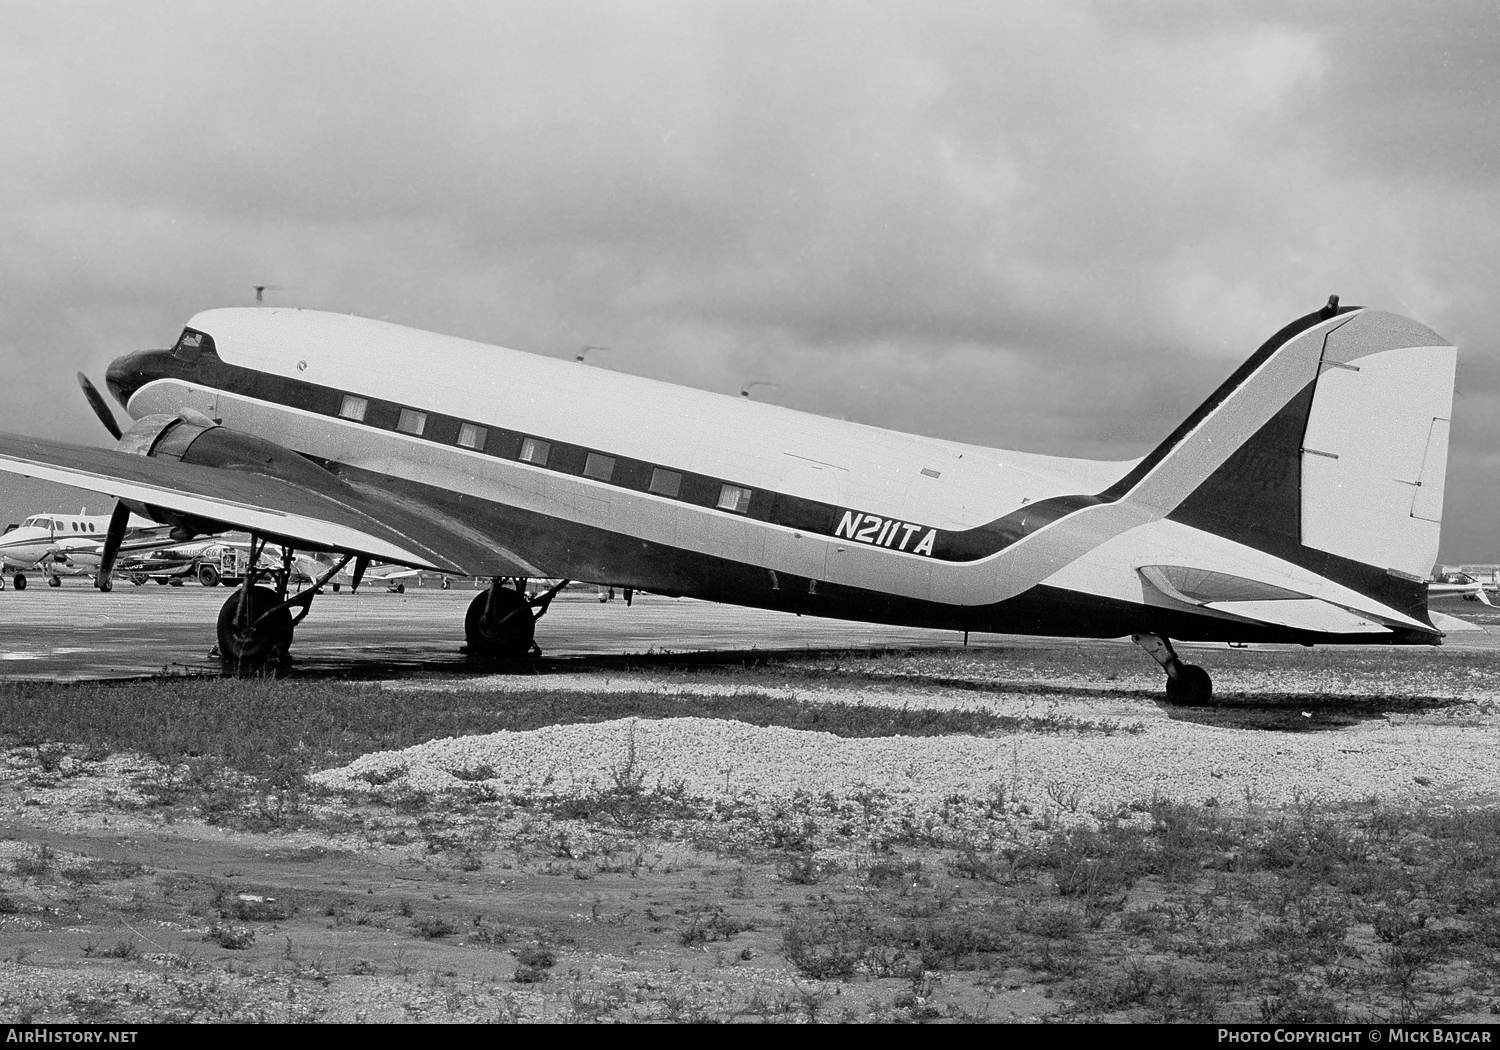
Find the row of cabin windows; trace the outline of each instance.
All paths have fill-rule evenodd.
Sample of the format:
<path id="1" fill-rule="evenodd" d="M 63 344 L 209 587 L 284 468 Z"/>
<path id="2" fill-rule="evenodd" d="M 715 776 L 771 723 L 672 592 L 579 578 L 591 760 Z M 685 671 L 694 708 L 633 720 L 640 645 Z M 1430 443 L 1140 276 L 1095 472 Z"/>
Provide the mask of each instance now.
<path id="1" fill-rule="evenodd" d="M 45 528 L 55 531 L 68 531 L 71 526 L 71 531 L 80 532 L 89 532 L 90 530 L 86 524 L 82 525 L 76 521 L 70 522 L 59 519 L 51 519 L 44 517 L 38 517 L 25 520 L 20 527 L 34 527 Z"/>
<path id="2" fill-rule="evenodd" d="M 748 513 L 752 490 L 745 487 L 723 483 L 715 507 L 738 513 Z M 673 498 L 679 497 L 683 476 L 681 472 L 654 467 L 648 488 L 651 493 Z M 611 482 L 617 459 L 601 453 L 587 452 L 583 476 L 602 482 Z M 519 461 L 546 468 L 551 452 L 551 443 L 541 439 L 528 437 L 523 439 L 518 457 Z M 395 427 L 398 432 L 420 437 L 425 431 L 427 413 L 402 407 Z M 461 423 L 456 443 L 461 447 L 483 451 L 488 435 L 487 428 L 468 423 Z M 340 417 L 356 421 L 364 421 L 368 406 L 368 399 L 344 394 L 339 412 Z"/>

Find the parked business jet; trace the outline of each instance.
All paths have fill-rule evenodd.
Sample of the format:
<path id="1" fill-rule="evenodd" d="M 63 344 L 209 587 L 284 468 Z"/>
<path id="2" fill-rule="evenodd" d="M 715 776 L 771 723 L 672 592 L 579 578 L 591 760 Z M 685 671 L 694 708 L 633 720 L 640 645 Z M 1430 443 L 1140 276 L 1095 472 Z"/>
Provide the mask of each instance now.
<path id="1" fill-rule="evenodd" d="M 60 576 L 90 574 L 97 571 L 111 515 L 89 516 L 82 509 L 78 514 L 46 513 L 29 516 L 17 527 L 0 536 L 0 572 L 13 571 L 12 584 L 16 590 L 24 590 L 28 583 L 25 570 L 42 572 L 50 586 L 60 586 Z M 126 526 L 129 531 L 137 534 L 157 529 L 155 523 L 140 517 L 132 517 Z M 3 575 L 0 575 L 0 589 L 4 588 Z"/>
<path id="2" fill-rule="evenodd" d="M 1427 579 L 1437 554 L 1457 350 L 1424 326 L 1394 314 L 1338 305 L 1338 299 L 1279 330 L 1146 458 L 1128 463 L 1097 462 L 1004 451 L 899 433 L 355 317 L 277 308 L 214 309 L 193 317 L 173 347 L 122 356 L 107 369 L 107 387 L 135 420 L 122 434 L 101 395 L 80 375 L 86 394 L 118 443 L 107 450 L 19 436 L 0 436 L 0 469 L 100 491 L 121 501 L 109 530 L 99 585 L 105 587 L 129 508 L 172 526 L 179 538 L 237 528 L 289 550 L 337 552 L 359 577 L 371 558 L 437 572 L 492 577 L 466 613 L 467 652 L 482 657 L 531 652 L 534 626 L 558 588 L 528 596 L 525 581 L 551 577 L 822 616 L 957 630 L 1134 639 L 1165 669 L 1170 702 L 1207 703 L 1210 676 L 1179 658 L 1171 641 L 1438 644 L 1442 635 L 1427 612 Z M 282 657 L 327 574 L 299 593 L 247 582 L 225 601 L 217 622 L 220 652 L 243 667 Z"/>

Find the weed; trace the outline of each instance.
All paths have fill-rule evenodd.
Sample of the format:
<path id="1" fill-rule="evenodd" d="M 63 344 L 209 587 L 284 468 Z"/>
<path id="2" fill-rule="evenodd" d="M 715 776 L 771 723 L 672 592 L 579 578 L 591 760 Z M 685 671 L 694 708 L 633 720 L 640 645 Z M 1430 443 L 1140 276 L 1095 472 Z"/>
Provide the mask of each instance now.
<path id="1" fill-rule="evenodd" d="M 43 878 L 52 871 L 56 863 L 56 853 L 48 846 L 43 844 L 15 858 L 12 867 L 13 873 L 22 878 Z"/>
<path id="2" fill-rule="evenodd" d="M 528 967 L 540 970 L 544 970 L 553 967 L 556 962 L 556 956 L 550 949 L 538 946 L 530 946 L 520 950 L 517 955 L 518 963 L 523 967 Z"/>
<path id="3" fill-rule="evenodd" d="M 112 946 L 97 952 L 97 956 L 101 958 L 111 958 L 125 960 L 139 959 L 141 953 L 134 942 L 134 940 L 119 940 Z"/>
<path id="4" fill-rule="evenodd" d="M 849 977 L 854 974 L 871 950 L 881 939 L 870 914 L 862 906 L 825 911 L 813 910 L 795 916 L 784 930 L 782 941 L 782 954 L 805 976 L 818 980 Z"/>
<path id="5" fill-rule="evenodd" d="M 252 946 L 255 940 L 255 931 L 246 927 L 237 927 L 227 924 L 215 924 L 206 932 L 205 939 L 216 944 L 223 948 L 233 950 L 244 950 Z"/>
<path id="6" fill-rule="evenodd" d="M 426 916 L 414 922 L 412 928 L 414 934 L 427 939 L 435 939 L 452 935 L 459 932 L 459 927 L 441 917 L 435 916 Z"/>
<path id="7" fill-rule="evenodd" d="M 290 918 L 296 913 L 296 907 L 293 902 L 247 894 L 241 894 L 219 903 L 220 917 L 245 922 L 279 922 Z"/>
<path id="8" fill-rule="evenodd" d="M 494 767 L 488 764 L 482 764 L 473 767 L 453 768 L 446 770 L 449 775 L 466 782 L 479 782 L 496 779 L 498 774 Z"/>
<path id="9" fill-rule="evenodd" d="M 722 940 L 728 940 L 738 933 L 754 929 L 754 924 L 725 916 L 721 908 L 713 907 L 700 907 L 693 910 L 688 927 L 679 934 L 679 943 L 685 947 L 690 947 Z"/>

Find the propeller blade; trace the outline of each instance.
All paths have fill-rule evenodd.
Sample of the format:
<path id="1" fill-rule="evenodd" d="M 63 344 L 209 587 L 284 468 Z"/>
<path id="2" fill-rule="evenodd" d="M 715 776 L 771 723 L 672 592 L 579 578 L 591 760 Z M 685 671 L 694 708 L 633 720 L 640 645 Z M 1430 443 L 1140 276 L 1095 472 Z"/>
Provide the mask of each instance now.
<path id="1" fill-rule="evenodd" d="M 122 436 L 122 431 L 107 403 L 101 394 L 84 373 L 77 372 L 77 378 L 84 394 L 94 412 L 101 422 L 113 437 L 117 440 Z"/>
<path id="2" fill-rule="evenodd" d="M 97 588 L 106 592 L 112 589 L 111 575 L 128 525 L 131 510 L 123 503 L 117 503 L 112 513 L 103 547 L 96 583 Z"/>

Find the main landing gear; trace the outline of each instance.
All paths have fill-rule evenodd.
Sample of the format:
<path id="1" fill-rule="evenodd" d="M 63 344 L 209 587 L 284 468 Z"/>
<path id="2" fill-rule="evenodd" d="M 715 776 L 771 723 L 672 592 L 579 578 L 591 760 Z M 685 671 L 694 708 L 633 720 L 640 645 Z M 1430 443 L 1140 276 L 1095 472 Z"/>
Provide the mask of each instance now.
<path id="1" fill-rule="evenodd" d="M 257 562 L 266 542 L 252 533 L 247 568 L 242 583 L 222 605 L 217 621 L 217 644 L 212 655 L 218 655 L 226 672 L 241 675 L 274 671 L 286 663 L 294 629 L 309 613 L 312 600 L 325 584 L 350 561 L 348 554 L 324 575 L 296 595 L 288 595 L 288 584 L 292 576 L 293 550 L 283 547 L 283 564 L 279 569 L 261 568 Z M 365 559 L 361 558 L 355 569 L 355 587 L 363 573 Z M 260 585 L 261 579 L 270 582 L 272 586 Z"/>
<path id="2" fill-rule="evenodd" d="M 1146 633 L 1138 633 L 1131 636 L 1133 641 L 1142 648 L 1158 662 L 1166 673 L 1166 696 L 1168 703 L 1177 706 L 1206 706 L 1212 701 L 1212 682 L 1208 673 L 1199 666 L 1183 663 L 1165 637 Z"/>
<path id="3" fill-rule="evenodd" d="M 510 660 L 540 655 L 540 650 L 534 640 L 535 623 L 547 610 L 552 600 L 570 581 L 564 580 L 541 595 L 528 597 L 525 590 L 527 580 L 520 578 L 513 580 L 513 588 L 506 586 L 507 578 L 495 577 L 488 589 L 476 595 L 469 605 L 465 619 L 466 645 L 462 651 L 472 657 L 491 660 Z"/>

